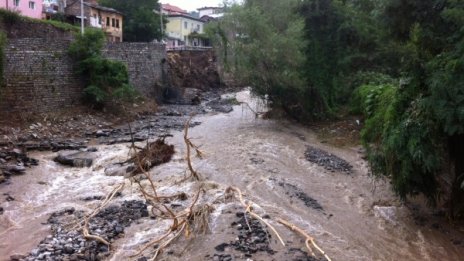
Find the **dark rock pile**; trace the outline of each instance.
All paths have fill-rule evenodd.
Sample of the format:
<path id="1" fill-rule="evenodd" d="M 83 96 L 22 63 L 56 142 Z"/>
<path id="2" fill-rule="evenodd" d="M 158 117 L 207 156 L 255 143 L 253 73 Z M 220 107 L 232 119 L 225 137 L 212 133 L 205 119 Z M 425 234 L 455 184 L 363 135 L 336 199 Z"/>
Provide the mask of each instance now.
<path id="1" fill-rule="evenodd" d="M 38 160 L 28 157 L 26 153 L 22 150 L 18 149 L 14 149 L 0 148 L 0 183 L 4 182 L 10 177 L 14 175 L 20 175 L 25 173 L 27 167 L 29 167 L 38 165 Z"/>
<path id="2" fill-rule="evenodd" d="M 323 207 L 322 206 L 318 201 L 308 195 L 298 187 L 297 186 L 283 181 L 280 181 L 276 183 L 278 184 L 278 185 L 285 189 L 285 194 L 290 196 L 290 198 L 296 197 L 296 198 L 300 200 L 308 207 L 314 209 L 318 211 L 324 211 Z"/>
<path id="3" fill-rule="evenodd" d="M 243 212 L 236 213 L 237 220 L 230 225 L 239 231 L 237 241 L 233 241 L 229 243 L 223 243 L 215 247 L 215 250 L 219 252 L 223 252 L 229 247 L 239 252 L 243 253 L 246 258 L 251 258 L 254 253 L 261 252 L 266 252 L 272 255 L 276 252 L 270 248 L 270 242 L 271 236 L 269 232 L 264 228 L 258 220 L 254 218 Z M 215 254 L 212 260 L 227 261 L 232 260 L 232 256 L 227 254 Z"/>
<path id="4" fill-rule="evenodd" d="M 94 240 L 86 240 L 80 231 L 75 229 L 84 218 L 84 213 L 71 208 L 52 214 L 47 222 L 51 225 L 53 234 L 41 241 L 37 248 L 31 251 L 29 255 L 18 259 L 21 260 L 94 260 L 103 260 L 108 258 L 110 255 L 109 247 Z M 148 216 L 147 205 L 140 201 L 126 201 L 119 205 L 114 205 L 107 207 L 90 220 L 89 231 L 91 234 L 100 236 L 111 243 L 124 233 L 124 229 L 137 220 Z"/>
<path id="5" fill-rule="evenodd" d="M 287 254 L 287 256 L 291 256 L 291 259 L 289 260 L 296 261 L 323 261 L 327 259 L 323 258 L 319 259 L 318 258 L 311 256 L 306 252 L 298 248 L 290 248 Z"/>
<path id="6" fill-rule="evenodd" d="M 346 161 L 332 154 L 322 150 L 309 146 L 305 152 L 305 156 L 308 161 L 315 163 L 320 166 L 328 170 L 333 172 L 338 171 L 350 173 L 353 167 Z"/>

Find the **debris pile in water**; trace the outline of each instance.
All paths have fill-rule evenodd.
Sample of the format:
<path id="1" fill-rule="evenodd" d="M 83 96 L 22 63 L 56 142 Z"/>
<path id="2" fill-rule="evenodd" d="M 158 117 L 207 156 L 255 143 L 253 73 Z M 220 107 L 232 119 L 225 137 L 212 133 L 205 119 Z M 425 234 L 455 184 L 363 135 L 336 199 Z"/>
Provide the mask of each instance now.
<path id="1" fill-rule="evenodd" d="M 343 172 L 350 173 L 353 167 L 346 161 L 334 155 L 323 150 L 308 146 L 308 147 L 305 153 L 305 156 L 308 161 L 315 163 L 320 166 L 332 172 L 339 171 Z"/>
<path id="2" fill-rule="evenodd" d="M 135 169 L 131 172 L 134 174 L 139 174 L 149 170 L 154 167 L 170 161 L 175 152 L 173 145 L 166 144 L 164 138 L 160 138 L 153 142 L 148 143 L 145 147 L 136 152 L 129 161 L 135 165 Z"/>

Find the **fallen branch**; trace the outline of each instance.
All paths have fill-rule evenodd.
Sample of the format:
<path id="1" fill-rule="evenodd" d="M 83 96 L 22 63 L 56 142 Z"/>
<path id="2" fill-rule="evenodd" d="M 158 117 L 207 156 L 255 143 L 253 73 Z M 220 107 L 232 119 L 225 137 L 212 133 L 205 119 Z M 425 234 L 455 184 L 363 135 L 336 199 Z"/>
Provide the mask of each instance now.
<path id="1" fill-rule="evenodd" d="M 305 237 L 305 244 L 309 251 L 314 257 L 315 255 L 311 247 L 310 248 L 310 243 L 315 248 L 329 261 L 331 261 L 331 260 L 327 255 L 315 242 L 314 238 L 309 235 L 303 230 L 295 225 L 288 222 L 280 218 L 277 221 L 282 224 L 284 225 L 293 231 L 298 233 Z"/>
<path id="2" fill-rule="evenodd" d="M 197 157 L 201 158 L 202 157 L 202 153 L 197 146 L 194 145 L 188 137 L 188 131 L 190 127 L 190 123 L 193 116 L 186 122 L 184 130 L 184 141 L 186 145 L 186 157 L 188 168 L 190 172 L 190 176 L 189 176 L 185 179 L 187 179 L 193 176 L 197 181 L 201 179 L 200 178 L 198 174 L 194 169 L 192 165 L 191 158 L 191 148 L 195 149 L 197 156 Z"/>
<path id="3" fill-rule="evenodd" d="M 161 242 L 162 242 L 157 248 L 154 252 L 154 256 L 149 260 L 155 260 L 159 255 L 162 251 L 165 248 L 183 233 L 185 232 L 187 238 L 191 233 L 190 229 L 191 225 L 190 224 L 194 222 L 196 216 L 202 216 L 202 214 L 196 214 L 193 209 L 197 203 L 199 199 L 202 189 L 202 187 L 200 187 L 191 204 L 183 211 L 177 215 L 164 205 L 163 205 L 166 209 L 170 215 L 173 220 L 173 224 L 165 234 L 158 238 L 151 241 L 146 244 L 135 254 L 130 256 L 132 258 L 136 257 L 142 254 L 146 250 L 151 247 Z M 167 238 L 174 233 L 174 236 L 164 242 L 162 241 Z"/>
<path id="4" fill-rule="evenodd" d="M 248 204 L 244 201 L 242 193 L 239 188 L 234 187 L 230 187 L 226 190 L 226 194 L 227 193 L 231 191 L 235 191 L 239 196 L 239 200 L 240 202 L 245 208 L 246 213 L 248 213 L 253 217 L 261 221 L 262 222 L 272 230 L 276 235 L 283 246 L 286 246 L 284 241 L 280 235 L 274 227 L 268 222 L 258 215 L 256 213 L 252 212 L 252 202 L 248 203 Z"/>
<path id="5" fill-rule="evenodd" d="M 99 207 L 93 210 L 91 214 L 84 218 L 83 233 L 85 239 L 95 240 L 101 242 L 101 243 L 107 245 L 109 248 L 110 244 L 110 243 L 104 239 L 99 236 L 93 235 L 89 233 L 89 228 L 88 228 L 91 217 L 92 218 L 98 214 L 114 197 L 118 192 L 124 188 L 124 183 L 116 187 L 112 192 L 107 195 L 105 199 Z"/>

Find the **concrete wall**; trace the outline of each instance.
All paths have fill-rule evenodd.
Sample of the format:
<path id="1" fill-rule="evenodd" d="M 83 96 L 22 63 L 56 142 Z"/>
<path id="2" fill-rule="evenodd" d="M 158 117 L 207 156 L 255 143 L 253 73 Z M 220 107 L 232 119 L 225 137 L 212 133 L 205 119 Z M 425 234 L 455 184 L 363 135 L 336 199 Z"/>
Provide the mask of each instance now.
<path id="1" fill-rule="evenodd" d="M 68 39 L 52 38 L 19 38 L 17 39 L 9 39 L 5 50 L 4 83 L 0 90 L 0 114 L 24 112 L 49 112 L 66 107 L 70 107 L 80 103 L 84 86 L 79 76 L 75 74 L 74 63 L 67 53 L 71 41 Z M 162 76 L 162 64 L 166 57 L 165 49 L 163 45 L 151 43 L 109 43 L 103 50 L 104 55 L 108 58 L 121 61 L 128 66 L 131 84 L 146 98 L 156 98 L 161 94 Z"/>

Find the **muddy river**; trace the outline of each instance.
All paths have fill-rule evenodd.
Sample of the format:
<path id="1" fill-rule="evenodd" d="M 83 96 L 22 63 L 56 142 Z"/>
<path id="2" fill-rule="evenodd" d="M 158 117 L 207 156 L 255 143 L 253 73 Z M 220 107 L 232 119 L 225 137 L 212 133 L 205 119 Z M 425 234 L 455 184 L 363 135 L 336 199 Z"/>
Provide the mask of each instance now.
<path id="1" fill-rule="evenodd" d="M 189 137 L 204 153 L 203 158 L 192 158 L 193 166 L 201 177 L 204 191 L 197 204 L 208 204 L 214 209 L 208 218 L 209 232 L 205 234 L 191 235 L 187 238 L 183 235 L 167 248 L 158 259 L 163 260 L 316 260 L 306 254 L 303 239 L 275 221 L 282 218 L 300 227 L 312 236 L 332 260 L 464 260 L 463 232 L 447 223 L 443 217 L 427 210 L 419 204 L 406 206 L 394 196 L 387 181 L 372 179 L 368 174 L 367 162 L 363 160 L 360 147 L 338 148 L 320 142 L 310 129 L 283 120 L 265 120 L 258 118 L 244 105 L 236 105 L 231 113 L 208 113 L 194 118 L 200 125 L 190 129 Z M 25 259 L 32 250 L 36 252 L 29 260 L 58 260 L 51 254 L 38 256 L 37 248 L 43 240 L 54 236 L 47 221 L 51 213 L 71 208 L 89 214 L 102 200 L 84 200 L 94 197 L 103 197 L 117 186 L 123 184 L 122 196 L 116 197 L 111 204 L 143 199 L 137 184 L 120 176 L 105 176 L 105 169 L 112 164 L 128 160 L 129 144 L 97 145 L 96 159 L 90 168 L 73 168 L 61 166 L 53 161 L 56 152 L 36 153 L 30 155 L 40 161 L 39 166 L 28 170 L 26 175 L 13 177 L 10 185 L 0 185 L 0 197 L 10 197 L 11 201 L 1 200 L 4 213 L 0 215 L 0 260 L 9 260 L 12 255 Z M 156 184 L 158 194 L 187 193 L 189 200 L 168 202 L 176 210 L 181 210 L 189 205 L 199 186 L 193 179 L 178 183 L 187 173 L 183 135 L 182 131 L 172 131 L 173 136 L 165 141 L 175 146 L 176 153 L 170 162 L 154 168 L 149 172 Z M 238 230 L 244 209 L 237 200 L 227 200 L 222 196 L 229 186 L 240 188 L 244 193 L 246 199 L 254 202 L 254 211 L 267 219 L 280 233 L 287 246 L 281 246 L 267 227 L 255 228 L 271 234 L 268 244 L 259 251 L 241 251 L 234 244 L 245 232 Z M 110 253 L 104 257 L 108 260 L 148 260 L 140 257 L 130 257 L 149 241 L 164 234 L 171 223 L 160 218 L 142 217 L 124 229 L 124 233 L 112 242 Z M 308 145 L 333 154 L 349 162 L 354 167 L 350 173 L 326 169 L 308 161 L 305 156 Z M 238 100 L 247 102 L 257 111 L 265 109 L 263 105 L 250 97 L 249 90 L 234 94 Z M 144 257 L 150 258 L 149 252 Z"/>

